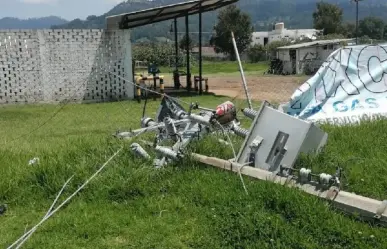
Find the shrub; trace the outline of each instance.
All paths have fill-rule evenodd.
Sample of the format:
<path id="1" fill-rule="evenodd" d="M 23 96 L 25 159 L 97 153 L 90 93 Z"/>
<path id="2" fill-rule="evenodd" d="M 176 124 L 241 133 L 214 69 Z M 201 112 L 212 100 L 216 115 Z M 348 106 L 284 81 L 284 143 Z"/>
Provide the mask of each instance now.
<path id="1" fill-rule="evenodd" d="M 168 44 L 152 43 L 145 43 L 143 44 L 137 44 L 133 46 L 133 59 L 139 61 L 147 61 L 150 63 L 154 63 L 158 65 L 159 66 L 168 66 L 170 61 L 170 59 L 173 55 L 174 54 L 174 50 L 173 46 Z"/>
<path id="2" fill-rule="evenodd" d="M 267 51 L 265 47 L 263 45 L 259 44 L 255 44 L 248 49 L 247 54 L 250 61 L 254 63 L 257 62 L 262 61 L 266 61 L 267 59 Z"/>

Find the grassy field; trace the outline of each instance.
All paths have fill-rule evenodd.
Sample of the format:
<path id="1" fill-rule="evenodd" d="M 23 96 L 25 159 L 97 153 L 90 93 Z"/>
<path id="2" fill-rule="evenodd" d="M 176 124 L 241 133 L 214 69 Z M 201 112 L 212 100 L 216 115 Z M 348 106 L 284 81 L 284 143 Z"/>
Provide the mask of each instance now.
<path id="1" fill-rule="evenodd" d="M 149 162 L 133 158 L 126 143 L 110 137 L 115 131 L 138 127 L 143 106 L 135 102 L 112 103 L 80 105 L 72 104 L 67 106 L 39 130 L 28 133 L 50 117 L 59 106 L 46 105 L 36 106 L 0 107 L 0 203 L 8 204 L 8 211 L 0 217 L 0 247 L 5 248 L 41 219 L 65 181 L 71 176 L 76 175 L 62 198 L 66 198 L 121 146 L 125 148 L 102 173 L 66 206 L 38 229 L 26 244 L 26 248 L 231 248 L 387 248 L 387 229 L 379 228 L 344 215 L 334 210 L 325 202 L 296 190 L 261 181 L 244 178 L 249 194 L 245 194 L 237 175 L 187 160 L 160 170 L 154 169 Z M 380 199 L 387 199 L 386 134 L 387 121 L 380 121 L 359 126 L 335 128 L 323 127 L 329 134 L 329 142 L 324 152 L 318 157 L 300 159 L 299 166 L 306 165 L 320 172 L 334 172 L 337 162 L 346 170 L 346 190 Z M 192 147 L 193 151 L 227 159 L 232 157 L 231 149 L 218 144 L 210 137 Z M 219 97 L 206 96 L 199 98 L 184 98 L 185 101 L 197 101 L 204 106 L 213 107 L 227 99 Z M 158 101 L 149 101 L 147 114 L 154 117 Z M 28 161 L 35 157 L 40 157 L 40 165 L 28 165 Z M 243 106 L 244 102 L 236 102 L 239 108 Z M 27 132 L 27 136 L 19 137 Z"/>
<path id="2" fill-rule="evenodd" d="M 212 62 L 208 61 L 203 61 L 203 74 L 209 74 L 230 73 L 234 73 L 239 72 L 238 62 L 224 61 L 217 62 L 217 61 Z M 244 72 L 249 73 L 259 74 L 263 74 L 264 72 L 268 70 L 268 62 L 253 63 L 243 62 L 242 64 Z M 171 73 L 173 72 L 174 68 L 165 67 L 161 67 L 160 70 L 162 74 Z M 199 74 L 199 65 L 197 64 L 191 68 L 191 74 Z M 183 67 L 178 70 L 185 71 L 187 70 Z"/>

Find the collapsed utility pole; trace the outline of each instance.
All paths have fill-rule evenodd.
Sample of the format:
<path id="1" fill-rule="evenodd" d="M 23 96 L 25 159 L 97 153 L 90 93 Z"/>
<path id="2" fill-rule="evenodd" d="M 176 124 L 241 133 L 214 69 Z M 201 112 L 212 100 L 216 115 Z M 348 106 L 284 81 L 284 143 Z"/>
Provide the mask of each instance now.
<path id="1" fill-rule="evenodd" d="M 320 182 L 311 181 L 307 182 L 308 181 L 303 182 L 302 172 L 299 176 L 298 180 L 273 174 L 272 172 L 248 166 L 241 165 L 241 164 L 217 158 L 204 156 L 199 154 L 192 154 L 192 158 L 202 163 L 223 169 L 235 172 L 239 172 L 244 175 L 255 178 L 260 180 L 269 181 L 290 187 L 295 187 L 309 194 L 331 201 L 333 206 L 347 213 L 352 214 L 356 213 L 366 220 L 371 221 L 377 221 L 385 224 L 387 221 L 387 201 L 381 201 L 365 197 L 340 190 L 337 186 L 333 186 L 325 185 L 327 188 L 319 189 L 323 184 Z M 308 177 L 309 174 L 305 174 L 307 180 Z"/>
<path id="2" fill-rule="evenodd" d="M 231 32 L 232 38 L 232 40 L 236 57 L 238 61 L 239 69 L 241 74 L 242 80 L 243 85 L 246 96 L 247 101 L 249 109 L 253 109 L 252 105 L 251 100 L 247 86 L 247 85 L 243 69 L 239 54 L 239 53 L 235 39 L 234 34 L 235 33 Z"/>
<path id="3" fill-rule="evenodd" d="M 175 161 L 180 161 L 187 157 L 191 157 L 198 162 L 235 172 L 261 180 L 270 181 L 291 187 L 296 187 L 309 194 L 328 200 L 337 208 L 348 213 L 358 213 L 362 218 L 387 224 L 387 201 L 381 201 L 361 196 L 341 190 L 341 169 L 337 169 L 336 174 L 319 173 L 317 174 L 306 168 L 297 169 L 294 164 L 300 153 L 317 153 L 326 143 L 328 135 L 312 123 L 294 117 L 273 108 L 268 102 L 264 102 L 258 111 L 247 109 L 243 109 L 243 114 L 253 120 L 250 130 L 242 128 L 236 118 L 236 110 L 234 104 L 228 101 L 218 106 L 214 109 L 201 107 L 198 103 L 192 104 L 188 112 L 175 100 L 165 95 L 154 119 L 145 116 L 141 121 L 142 128 L 127 132 L 117 132 L 115 136 L 122 139 L 129 139 L 148 132 L 156 133 L 154 141 L 142 141 L 147 147 L 152 149 L 157 153 L 153 163 L 156 168 L 161 168 Z M 190 142 L 218 132 L 225 134 L 234 134 L 244 139 L 242 146 L 235 158 L 228 160 L 197 154 L 190 154 L 185 150 Z M 134 154 L 148 160 L 152 158 L 150 154 L 138 143 L 133 143 L 130 148 Z M 222 144 L 232 145 L 230 141 L 218 140 Z"/>

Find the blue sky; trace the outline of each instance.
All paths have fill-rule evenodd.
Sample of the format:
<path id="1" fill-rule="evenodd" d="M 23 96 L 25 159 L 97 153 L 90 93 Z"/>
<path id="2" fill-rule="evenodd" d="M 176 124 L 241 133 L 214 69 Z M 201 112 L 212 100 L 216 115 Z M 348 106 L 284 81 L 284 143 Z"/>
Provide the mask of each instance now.
<path id="1" fill-rule="evenodd" d="M 100 15 L 108 11 L 117 4 L 124 0 L 0 0 L 0 18 L 7 17 L 16 17 L 24 19 L 34 17 L 40 17 L 54 15 L 70 20 L 77 18 L 85 19 L 89 15 Z"/>

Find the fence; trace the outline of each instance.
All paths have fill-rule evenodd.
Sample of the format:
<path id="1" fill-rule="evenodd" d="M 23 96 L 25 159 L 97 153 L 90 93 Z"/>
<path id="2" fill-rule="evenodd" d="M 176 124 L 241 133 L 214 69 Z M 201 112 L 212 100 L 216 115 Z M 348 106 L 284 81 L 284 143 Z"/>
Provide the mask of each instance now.
<path id="1" fill-rule="evenodd" d="M 122 80 L 100 68 L 106 68 L 123 77 L 128 79 L 132 78 L 131 51 L 129 40 L 129 34 L 125 31 L 81 30 L 0 30 L 0 103 L 49 103 L 65 101 L 90 102 L 104 101 L 114 99 L 124 99 L 133 97 L 133 87 Z"/>

